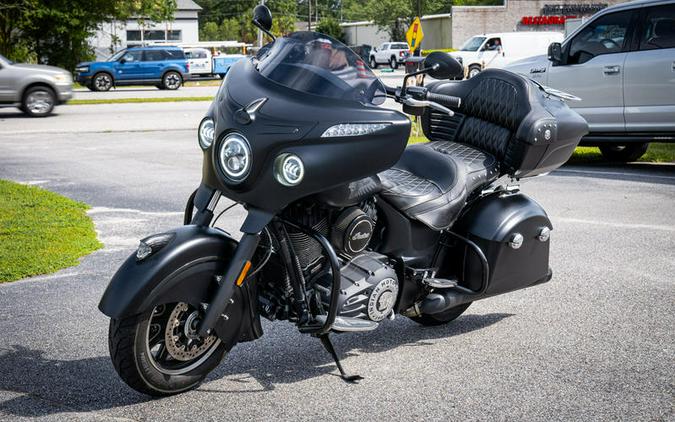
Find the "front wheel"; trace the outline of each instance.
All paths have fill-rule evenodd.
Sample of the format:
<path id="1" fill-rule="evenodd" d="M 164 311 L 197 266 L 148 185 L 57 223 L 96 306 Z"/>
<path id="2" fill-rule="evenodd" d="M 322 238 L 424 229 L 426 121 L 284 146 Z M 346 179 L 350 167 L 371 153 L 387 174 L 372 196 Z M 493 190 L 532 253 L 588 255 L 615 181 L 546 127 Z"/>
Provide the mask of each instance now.
<path id="1" fill-rule="evenodd" d="M 468 75 L 468 79 L 472 78 L 478 75 L 481 71 L 481 67 L 477 65 L 471 65 L 469 68 Z"/>
<path id="2" fill-rule="evenodd" d="M 378 65 L 376 61 L 375 57 L 371 57 L 370 60 L 370 65 L 371 69 L 377 69 Z"/>
<path id="3" fill-rule="evenodd" d="M 55 95 L 51 88 L 44 86 L 36 86 L 27 90 L 23 97 L 20 109 L 29 116 L 34 117 L 43 117 L 48 115 L 52 112 L 56 102 Z"/>
<path id="4" fill-rule="evenodd" d="M 445 324 L 450 322 L 456 319 L 468 309 L 472 302 L 470 302 L 465 304 L 459 305 L 440 313 L 431 315 L 423 314 L 419 316 L 415 317 L 409 317 L 414 321 L 422 325 L 429 326 L 436 326 Z"/>
<path id="5" fill-rule="evenodd" d="M 164 396 L 180 393 L 197 387 L 211 371 L 218 365 L 226 351 L 226 346 L 213 334 L 207 337 L 197 336 L 197 327 L 202 317 L 202 311 L 186 303 L 179 302 L 156 306 L 152 311 L 136 316 L 111 320 L 109 330 L 109 348 L 114 367 L 120 376 L 129 386 L 142 393 L 154 396 Z"/>
<path id="6" fill-rule="evenodd" d="M 623 162 L 629 162 L 638 160 L 641 156 L 645 154 L 650 143 L 637 143 L 623 146 L 611 145 L 604 145 L 599 147 L 602 154 L 608 161 Z"/>

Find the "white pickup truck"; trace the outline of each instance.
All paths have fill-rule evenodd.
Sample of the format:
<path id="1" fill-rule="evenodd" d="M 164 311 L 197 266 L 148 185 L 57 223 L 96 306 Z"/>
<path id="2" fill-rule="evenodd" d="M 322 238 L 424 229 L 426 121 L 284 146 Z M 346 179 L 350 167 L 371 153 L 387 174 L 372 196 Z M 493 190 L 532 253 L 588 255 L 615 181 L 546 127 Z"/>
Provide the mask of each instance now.
<path id="1" fill-rule="evenodd" d="M 389 43 L 384 43 L 379 47 L 375 48 L 371 51 L 369 61 L 370 67 L 374 69 L 378 67 L 379 64 L 388 64 L 392 69 L 396 69 L 399 64 L 403 64 L 410 54 L 410 52 L 408 44 L 403 42 L 387 42 Z"/>

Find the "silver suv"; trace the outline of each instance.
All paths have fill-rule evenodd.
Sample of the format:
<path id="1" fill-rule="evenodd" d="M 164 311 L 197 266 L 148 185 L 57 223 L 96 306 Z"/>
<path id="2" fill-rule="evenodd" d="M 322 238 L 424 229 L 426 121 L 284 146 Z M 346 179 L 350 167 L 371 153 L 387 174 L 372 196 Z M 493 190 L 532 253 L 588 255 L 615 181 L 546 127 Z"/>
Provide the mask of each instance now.
<path id="1" fill-rule="evenodd" d="M 529 77 L 543 84 L 579 96 L 581 101 L 567 103 L 588 121 L 591 133 L 583 139 L 582 145 L 599 146 L 604 156 L 615 161 L 634 161 L 647 151 L 649 142 L 675 142 L 675 0 L 639 0 L 606 8 L 585 22 L 561 43 L 551 43 L 548 55 L 529 58 L 510 64 L 506 69 Z"/>
<path id="2" fill-rule="evenodd" d="M 70 73 L 57 67 L 43 65 L 17 64 L 0 55 L 0 107 L 18 107 L 26 114 L 33 117 L 41 117 L 49 115 L 52 111 L 55 105 L 64 103 L 72 98 L 72 87 L 73 81 Z"/>

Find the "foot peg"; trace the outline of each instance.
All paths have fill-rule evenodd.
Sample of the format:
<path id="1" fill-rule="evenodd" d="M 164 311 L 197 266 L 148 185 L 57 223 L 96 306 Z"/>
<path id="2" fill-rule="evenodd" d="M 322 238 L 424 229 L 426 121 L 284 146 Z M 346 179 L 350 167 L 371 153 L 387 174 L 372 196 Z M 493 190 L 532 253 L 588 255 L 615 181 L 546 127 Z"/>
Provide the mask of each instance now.
<path id="1" fill-rule="evenodd" d="M 337 316 L 330 329 L 337 332 L 361 332 L 375 330 L 378 326 L 378 322 L 370 321 L 358 318 L 346 317 Z M 315 318 L 321 325 L 326 321 L 326 315 L 320 315 Z"/>
<path id="2" fill-rule="evenodd" d="M 328 334 L 324 334 L 319 337 L 324 348 L 331 354 L 340 373 L 343 380 L 349 383 L 356 383 L 364 378 L 359 375 L 352 375 L 346 372 L 342 366 L 340 359 L 336 352 Z"/>
<path id="3" fill-rule="evenodd" d="M 457 286 L 457 280 L 446 279 L 436 278 L 424 278 L 423 283 L 430 287 L 435 288 L 443 289 L 448 288 L 452 288 Z"/>

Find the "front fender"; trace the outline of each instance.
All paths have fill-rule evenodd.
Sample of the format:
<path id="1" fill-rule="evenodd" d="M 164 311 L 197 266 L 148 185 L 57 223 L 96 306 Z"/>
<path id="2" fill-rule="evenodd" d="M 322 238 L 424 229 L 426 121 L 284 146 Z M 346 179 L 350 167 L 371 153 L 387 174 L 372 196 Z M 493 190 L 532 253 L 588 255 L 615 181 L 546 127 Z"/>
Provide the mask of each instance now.
<path id="1" fill-rule="evenodd" d="M 141 261 L 137 260 L 135 252 L 125 261 L 112 278 L 99 304 L 99 309 L 108 316 L 116 319 L 141 313 L 149 310 L 158 304 L 178 301 L 198 303 L 208 300 L 208 295 L 215 285 L 214 274 L 223 274 L 237 245 L 236 241 L 222 231 L 211 228 L 192 225 L 186 225 L 170 231 L 175 235 L 163 248 Z"/>

